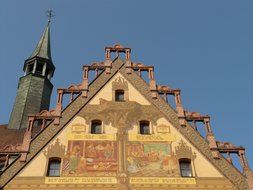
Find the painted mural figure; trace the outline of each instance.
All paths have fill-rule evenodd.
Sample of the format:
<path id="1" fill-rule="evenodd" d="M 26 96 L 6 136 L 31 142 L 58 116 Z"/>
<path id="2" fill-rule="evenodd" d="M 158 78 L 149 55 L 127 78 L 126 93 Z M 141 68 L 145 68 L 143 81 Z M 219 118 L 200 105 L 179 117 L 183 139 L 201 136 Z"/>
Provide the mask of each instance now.
<path id="1" fill-rule="evenodd" d="M 77 168 L 77 173 L 80 174 L 82 174 L 85 170 L 86 172 L 86 158 L 85 157 L 81 157 Z"/>
<path id="2" fill-rule="evenodd" d="M 90 144 L 87 148 L 87 157 L 92 157 L 90 158 L 96 157 L 96 149 L 94 145 L 95 144 Z"/>
<path id="3" fill-rule="evenodd" d="M 134 157 L 129 157 L 127 158 L 128 164 L 128 168 L 127 168 L 130 173 L 136 173 L 140 171 L 140 170 L 137 163 L 133 158 Z"/>
<path id="4" fill-rule="evenodd" d="M 173 154 L 172 153 L 170 144 L 162 143 L 129 143 L 127 147 L 127 155 L 128 153 L 127 162 L 127 171 L 133 174 L 151 175 L 157 175 L 172 176 L 176 173 L 177 167 L 177 163 L 175 163 Z"/>
<path id="5" fill-rule="evenodd" d="M 112 157 L 114 152 L 113 151 L 113 147 L 109 144 L 111 143 L 107 143 L 105 149 L 104 155 L 106 158 L 107 159 L 111 158 Z"/>
<path id="6" fill-rule="evenodd" d="M 97 141 L 77 141 L 69 140 L 68 143 L 68 147 L 67 154 L 64 160 L 63 165 L 62 174 L 66 176 L 73 175 L 84 176 L 88 176 L 93 175 L 89 172 L 94 172 L 98 171 L 103 172 L 113 172 L 117 171 L 117 151 L 114 150 L 117 146 L 115 142 Z"/>
<path id="7" fill-rule="evenodd" d="M 70 163 L 69 161 L 70 169 L 70 173 L 74 173 L 76 172 L 79 160 L 79 155 L 80 149 L 79 145 L 76 145 L 73 149 L 73 150 L 70 154 Z"/>

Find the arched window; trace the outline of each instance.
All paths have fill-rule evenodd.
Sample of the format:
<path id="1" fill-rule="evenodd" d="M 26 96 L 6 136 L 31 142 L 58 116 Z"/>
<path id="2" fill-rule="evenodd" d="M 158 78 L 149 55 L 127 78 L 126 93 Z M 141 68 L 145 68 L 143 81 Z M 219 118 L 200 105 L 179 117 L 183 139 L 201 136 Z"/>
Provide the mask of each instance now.
<path id="1" fill-rule="evenodd" d="M 124 90 L 116 90 L 115 93 L 115 101 L 125 101 L 124 92 Z"/>
<path id="2" fill-rule="evenodd" d="M 91 125 L 91 134 L 101 134 L 102 132 L 102 122 L 99 120 L 92 120 Z"/>
<path id="3" fill-rule="evenodd" d="M 184 177 L 192 177 L 191 162 L 191 160 L 189 159 L 180 159 L 179 161 L 181 176 Z"/>
<path id="4" fill-rule="evenodd" d="M 61 159 L 59 158 L 50 158 L 49 160 L 48 167 L 47 176 L 54 177 L 59 177 L 60 175 L 60 171 Z"/>
<path id="5" fill-rule="evenodd" d="M 145 135 L 150 134 L 150 122 L 148 121 L 140 121 L 140 134 L 144 134 Z"/>

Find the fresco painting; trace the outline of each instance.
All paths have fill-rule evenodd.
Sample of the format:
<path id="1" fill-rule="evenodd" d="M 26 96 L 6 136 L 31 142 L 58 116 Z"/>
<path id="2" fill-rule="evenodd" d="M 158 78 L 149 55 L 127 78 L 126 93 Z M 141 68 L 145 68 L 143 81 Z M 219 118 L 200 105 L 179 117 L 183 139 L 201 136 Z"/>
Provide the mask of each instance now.
<path id="1" fill-rule="evenodd" d="M 67 153 L 63 161 L 62 170 L 62 176 L 82 176 L 87 175 L 87 172 L 117 172 L 117 146 L 116 142 L 108 141 L 68 141 L 68 146 Z"/>
<path id="2" fill-rule="evenodd" d="M 166 143 L 143 143 L 140 142 L 136 143 L 129 143 L 127 147 L 127 169 L 130 174 L 135 175 L 154 176 L 177 176 L 178 174 L 178 164 L 174 154 L 172 153 L 171 149 L 171 145 Z"/>

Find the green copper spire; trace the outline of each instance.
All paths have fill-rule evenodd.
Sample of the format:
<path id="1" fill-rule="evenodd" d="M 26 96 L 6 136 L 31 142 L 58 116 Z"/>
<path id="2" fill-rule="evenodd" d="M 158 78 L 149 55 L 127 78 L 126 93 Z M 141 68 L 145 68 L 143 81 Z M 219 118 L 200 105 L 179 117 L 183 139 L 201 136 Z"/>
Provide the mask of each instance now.
<path id="1" fill-rule="evenodd" d="M 48 110 L 50 105 L 50 99 L 53 87 L 53 85 L 50 80 L 53 76 L 55 69 L 51 56 L 50 39 L 50 20 L 52 16 L 52 11 L 49 11 L 48 14 L 49 20 L 40 40 L 31 56 L 25 61 L 23 71 L 24 69 L 24 76 L 20 77 L 15 101 L 7 128 L 17 130 L 26 128 L 28 123 L 28 114 L 35 114 L 43 110 Z"/>
<path id="2" fill-rule="evenodd" d="M 30 57 L 30 58 L 37 57 L 44 58 L 49 60 L 52 61 L 51 55 L 50 38 L 50 21 L 49 21 L 41 38 L 34 51 Z"/>

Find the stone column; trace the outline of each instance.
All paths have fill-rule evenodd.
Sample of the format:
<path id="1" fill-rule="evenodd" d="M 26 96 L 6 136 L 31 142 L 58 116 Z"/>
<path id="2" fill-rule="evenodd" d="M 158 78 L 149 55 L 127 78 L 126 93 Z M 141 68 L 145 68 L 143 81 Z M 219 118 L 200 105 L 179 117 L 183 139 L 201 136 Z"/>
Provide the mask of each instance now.
<path id="1" fill-rule="evenodd" d="M 58 93 L 57 96 L 57 101 L 56 110 L 57 112 L 61 112 L 62 108 L 63 94 L 63 90 L 62 89 L 58 89 L 57 92 Z"/>
<path id="2" fill-rule="evenodd" d="M 45 128 L 47 120 L 46 122 L 46 119 L 43 119 L 42 122 L 41 130 L 43 130 Z"/>
<path id="3" fill-rule="evenodd" d="M 207 135 L 206 136 L 208 143 L 209 141 L 209 146 L 212 152 L 213 157 L 218 159 L 219 157 L 219 152 L 217 150 L 217 145 L 215 137 L 213 133 L 212 132 L 211 126 L 210 123 L 210 118 L 208 117 L 209 118 L 204 118 L 204 123 L 206 130 Z"/>
<path id="4" fill-rule="evenodd" d="M 42 76 L 45 76 L 46 74 L 46 69 L 47 65 L 48 64 L 44 63 L 42 72 Z"/>
<path id="5" fill-rule="evenodd" d="M 245 155 L 245 151 L 244 150 L 240 150 L 238 153 L 241 163 L 243 167 L 243 172 L 245 175 L 247 179 L 248 186 L 250 190 L 253 189 L 253 172 L 250 170 L 247 159 Z"/>
<path id="6" fill-rule="evenodd" d="M 243 150 L 239 150 L 238 154 L 240 159 L 241 164 L 244 170 L 248 168 L 249 168 L 247 160 L 245 156 L 245 151 Z"/>
<path id="7" fill-rule="evenodd" d="M 28 122 L 29 122 L 28 125 L 27 129 L 24 135 L 23 142 L 21 148 L 22 151 L 20 159 L 21 162 L 25 162 L 27 157 L 28 151 L 29 153 L 30 144 L 32 137 L 32 132 L 34 121 L 35 118 L 33 117 L 29 117 Z"/>
<path id="8" fill-rule="evenodd" d="M 229 163 L 233 165 L 233 162 L 231 156 L 229 152 L 227 152 L 227 158 L 226 158 Z"/>
<path id="9" fill-rule="evenodd" d="M 151 68 L 149 68 L 148 71 L 148 73 L 150 81 L 150 87 L 152 99 L 153 97 L 154 99 L 157 98 L 157 91 L 156 82 L 154 78 L 154 70 Z"/>
<path id="10" fill-rule="evenodd" d="M 35 74 L 37 65 L 37 60 L 35 60 L 33 69 L 32 73 Z"/>
<path id="11" fill-rule="evenodd" d="M 88 87 L 89 83 L 88 85 L 89 81 L 88 83 L 89 72 L 89 68 L 88 66 L 84 66 L 83 69 L 83 75 L 82 88 L 83 92 L 82 90 L 82 97 L 86 98 L 88 95 Z"/>
<path id="12" fill-rule="evenodd" d="M 176 107 L 178 114 L 179 122 L 181 126 L 185 126 L 186 124 L 185 116 L 183 107 L 181 102 L 180 91 L 181 90 L 178 90 L 174 92 Z"/>
<path id="13" fill-rule="evenodd" d="M 112 63 L 111 58 L 111 54 L 110 56 L 111 53 L 109 49 L 104 50 L 106 51 L 106 53 L 105 58 L 106 56 L 105 65 L 106 68 L 105 69 L 106 74 L 110 74 L 111 72 L 111 61 Z"/>
<path id="14" fill-rule="evenodd" d="M 131 66 L 130 54 L 131 56 L 130 51 L 130 49 L 128 49 L 125 51 L 126 65 L 126 70 L 127 74 L 131 74 L 132 73 L 132 69 L 130 68 Z"/>
<path id="15" fill-rule="evenodd" d="M 127 135 L 126 128 L 122 127 L 120 127 L 119 126 L 117 135 L 118 147 L 118 177 L 117 175 L 118 183 L 118 188 L 122 190 L 127 190 L 129 186 L 129 182 L 128 181 L 129 179 L 127 174 L 126 163 L 126 147 Z"/>

